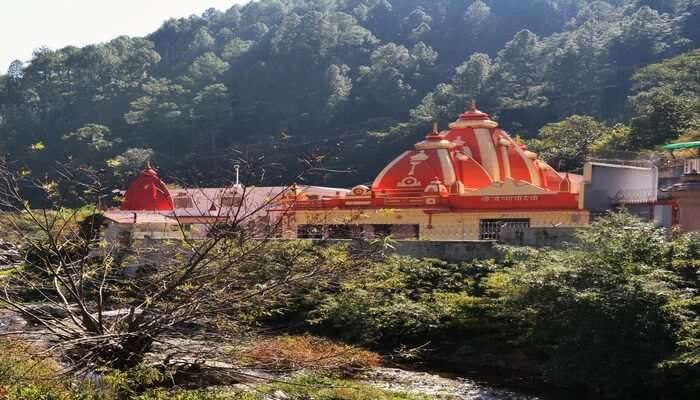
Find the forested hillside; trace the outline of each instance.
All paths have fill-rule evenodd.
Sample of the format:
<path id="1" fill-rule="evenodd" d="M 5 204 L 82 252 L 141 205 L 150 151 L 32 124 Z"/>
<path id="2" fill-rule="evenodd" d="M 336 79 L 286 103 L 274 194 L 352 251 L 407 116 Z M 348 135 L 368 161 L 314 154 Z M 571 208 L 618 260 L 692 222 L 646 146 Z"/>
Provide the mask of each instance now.
<path id="1" fill-rule="evenodd" d="M 349 169 L 349 173 L 320 175 L 310 178 L 316 184 L 349 185 L 370 180 L 384 163 L 427 131 L 432 120 L 447 124 L 474 98 L 511 133 L 528 139 L 543 133 L 532 145 L 562 167 L 578 169 L 583 153 L 595 149 L 639 150 L 697 134 L 700 117 L 700 52 L 691 50 L 700 47 L 700 0 L 259 0 L 223 11 L 207 10 L 200 16 L 166 21 L 161 28 L 144 38 L 123 37 L 82 48 L 38 49 L 29 63 L 14 62 L 0 80 L 0 149 L 7 159 L 43 176 L 59 163 L 82 164 L 105 170 L 116 185 L 151 157 L 166 175 L 186 176 L 198 170 L 200 183 L 216 184 L 220 168 L 229 164 L 242 152 L 267 155 L 283 162 L 295 162 L 301 153 L 325 159 L 332 169 Z M 269 174 L 270 182 L 287 180 L 291 176 Z"/>

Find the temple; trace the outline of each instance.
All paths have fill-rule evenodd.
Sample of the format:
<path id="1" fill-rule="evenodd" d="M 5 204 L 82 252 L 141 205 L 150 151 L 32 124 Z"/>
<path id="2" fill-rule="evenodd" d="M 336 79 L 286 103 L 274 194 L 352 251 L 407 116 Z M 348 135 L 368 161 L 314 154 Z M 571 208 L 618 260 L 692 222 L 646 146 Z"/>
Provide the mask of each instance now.
<path id="1" fill-rule="evenodd" d="M 649 160 L 588 159 L 584 167 L 584 175 L 558 172 L 518 141 L 511 137 L 473 103 L 468 111 L 462 114 L 445 130 L 439 131 L 437 126 L 412 148 L 401 153 L 380 172 L 371 184 L 344 189 L 313 186 L 252 187 L 236 184 L 226 188 L 169 188 L 158 176 L 156 171 L 148 165 L 126 190 L 120 210 L 107 210 L 108 234 L 113 239 L 153 239 L 206 238 L 214 226 L 233 222 L 254 236 L 294 239 L 329 239 L 376 238 L 390 235 L 399 240 L 453 241 L 498 240 L 519 244 L 550 245 L 562 240 L 562 233 L 572 234 L 575 228 L 588 225 L 591 219 L 622 207 L 659 226 L 678 226 L 685 230 L 700 230 L 697 179 L 700 159 L 688 159 L 669 167 Z"/>
<path id="2" fill-rule="evenodd" d="M 447 240 L 464 240 L 497 239 L 501 228 L 505 226 L 525 228 L 579 227 L 588 224 L 589 214 L 583 207 L 582 188 L 583 176 L 557 172 L 523 144 L 514 140 L 472 102 L 471 109 L 463 114 L 444 131 L 438 131 L 437 127 L 411 149 L 400 154 L 377 175 L 371 186 L 358 185 L 346 193 L 327 198 L 318 199 L 298 198 L 288 214 L 284 232 L 286 237 L 311 238 L 334 238 L 371 237 L 390 234 L 400 239 Z"/>

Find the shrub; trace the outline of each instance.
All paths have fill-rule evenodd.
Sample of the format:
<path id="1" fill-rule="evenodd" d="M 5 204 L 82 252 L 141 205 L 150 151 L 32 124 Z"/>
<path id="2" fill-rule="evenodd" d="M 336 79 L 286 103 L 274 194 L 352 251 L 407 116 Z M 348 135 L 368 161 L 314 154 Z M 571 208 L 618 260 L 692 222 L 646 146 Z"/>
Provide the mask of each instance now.
<path id="1" fill-rule="evenodd" d="M 74 399 L 95 400 L 103 398 L 87 384 L 75 381 L 69 377 L 61 376 L 59 372 L 59 367 L 51 358 L 34 356 L 40 353 L 36 348 L 24 342 L 10 338 L 0 338 L 0 399 L 7 400 L 67 400 Z"/>
<path id="2" fill-rule="evenodd" d="M 437 260 L 420 260 L 408 257 L 393 256 L 384 261 L 372 263 L 367 269 L 354 275 L 342 283 L 338 291 L 326 294 L 309 314 L 309 321 L 326 332 L 351 341 L 363 343 L 378 342 L 391 345 L 406 344 L 423 344 L 427 340 L 443 334 L 448 329 L 461 329 L 459 318 L 466 329 L 468 317 L 454 314 L 459 302 L 468 299 L 474 300 L 472 304 L 477 309 L 478 298 L 484 291 L 480 281 L 496 267 L 491 263 L 478 263 L 457 265 Z M 477 313 L 473 313 L 470 317 L 476 317 Z"/>
<path id="3" fill-rule="evenodd" d="M 531 353 L 545 356 L 548 377 L 557 383 L 584 386 L 609 396 L 643 392 L 649 388 L 642 383 L 652 381 L 657 365 L 673 353 L 677 345 L 676 335 L 682 324 L 682 314 L 670 307 L 685 296 L 677 278 L 672 271 L 671 252 L 672 245 L 663 231 L 621 212 L 604 219 L 579 233 L 581 247 L 571 247 L 562 251 L 550 250 L 537 252 L 512 267 L 491 276 L 487 282 L 493 294 L 501 298 L 513 321 L 523 327 L 522 339 Z"/>

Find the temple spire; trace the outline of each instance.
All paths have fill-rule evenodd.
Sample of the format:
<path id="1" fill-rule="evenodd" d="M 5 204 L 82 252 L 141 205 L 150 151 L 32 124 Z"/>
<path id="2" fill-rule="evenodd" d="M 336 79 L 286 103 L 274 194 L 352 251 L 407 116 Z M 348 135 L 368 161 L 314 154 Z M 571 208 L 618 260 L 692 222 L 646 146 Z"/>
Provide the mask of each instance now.
<path id="1" fill-rule="evenodd" d="M 475 99 L 472 99 L 470 107 L 470 112 L 476 112 L 477 110 L 477 104 Z"/>

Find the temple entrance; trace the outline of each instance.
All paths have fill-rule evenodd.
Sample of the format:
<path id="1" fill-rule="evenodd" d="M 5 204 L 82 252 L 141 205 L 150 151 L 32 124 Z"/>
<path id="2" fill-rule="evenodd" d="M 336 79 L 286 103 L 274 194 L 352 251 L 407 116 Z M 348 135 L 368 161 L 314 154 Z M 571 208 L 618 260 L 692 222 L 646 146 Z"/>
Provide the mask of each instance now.
<path id="1" fill-rule="evenodd" d="M 506 229 L 518 231 L 522 231 L 530 228 L 530 219 L 482 219 L 480 222 L 479 240 L 500 240 L 501 230 Z"/>

